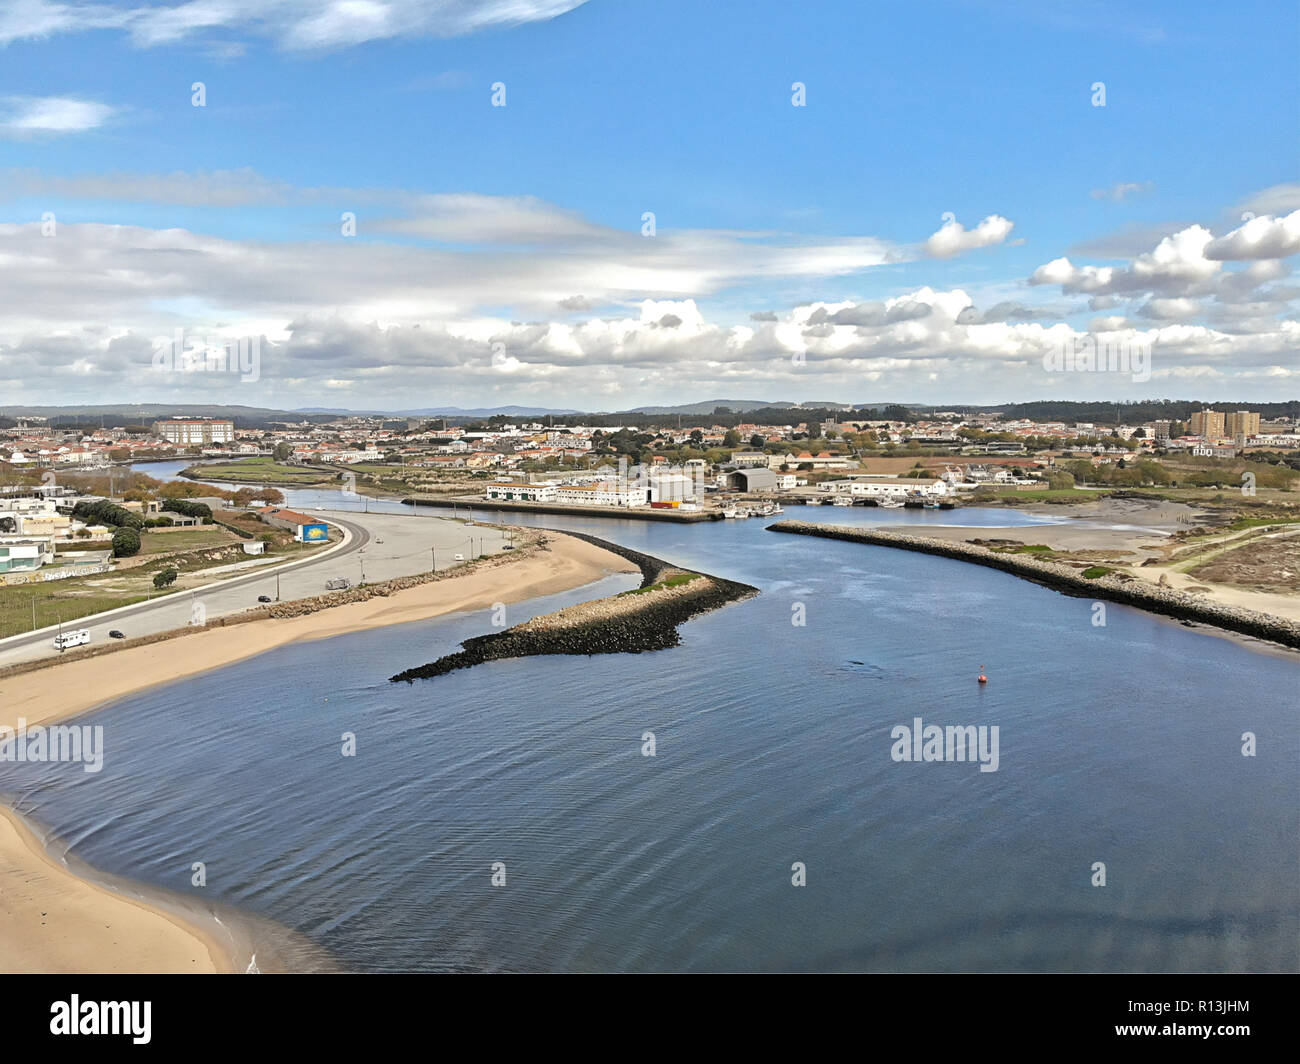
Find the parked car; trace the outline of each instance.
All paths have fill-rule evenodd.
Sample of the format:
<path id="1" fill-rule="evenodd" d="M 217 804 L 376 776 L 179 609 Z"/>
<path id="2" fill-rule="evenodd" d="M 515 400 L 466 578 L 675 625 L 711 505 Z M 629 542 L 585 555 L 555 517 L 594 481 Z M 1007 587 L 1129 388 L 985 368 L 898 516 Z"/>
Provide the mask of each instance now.
<path id="1" fill-rule="evenodd" d="M 514 545 L 507 544 L 502 547 L 502 550 L 507 551 L 511 551 L 515 549 Z"/>
<path id="2" fill-rule="evenodd" d="M 454 561 L 465 561 L 465 555 L 458 553 L 454 555 Z"/>
<path id="3" fill-rule="evenodd" d="M 125 637 L 124 633 L 119 630 L 110 630 L 108 634 L 110 638 L 119 639 L 124 639 Z"/>
<path id="4" fill-rule="evenodd" d="M 260 603 L 270 603 L 272 600 L 270 596 L 266 595 L 259 595 L 257 601 Z"/>

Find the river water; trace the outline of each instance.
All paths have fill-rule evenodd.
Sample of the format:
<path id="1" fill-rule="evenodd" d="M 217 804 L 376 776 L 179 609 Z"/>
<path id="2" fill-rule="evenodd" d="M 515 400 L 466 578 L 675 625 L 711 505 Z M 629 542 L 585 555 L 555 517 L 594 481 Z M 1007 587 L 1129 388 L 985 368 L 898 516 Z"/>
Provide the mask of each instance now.
<path id="1" fill-rule="evenodd" d="M 759 586 L 762 595 L 686 624 L 681 647 L 655 654 L 500 661 L 406 686 L 386 677 L 454 650 L 460 639 L 494 630 L 486 610 L 285 647 L 170 687 L 138 694 L 81 720 L 106 727 L 105 769 L 90 775 L 74 765 L 0 765 L 0 789 L 93 867 L 289 926 L 352 971 L 1294 971 L 1300 964 L 1300 789 L 1297 660 L 1111 604 L 1098 628 L 1091 604 L 982 567 L 891 549 L 765 532 L 763 520 L 684 525 L 547 516 L 528 522 L 587 531 L 669 560 Z M 892 761 L 893 727 L 923 723 L 999 727 L 999 765 Z M 788 515 L 837 523 L 1024 524 L 1042 520 L 1006 511 L 903 512 L 816 507 Z M 634 585 L 619 575 L 596 586 L 508 608 L 506 623 Z M 291 506 L 338 504 L 333 492 L 288 491 Z M 206 887 L 190 886 L 194 861 L 206 865 Z M 356 735 L 356 756 L 341 756 L 344 732 Z M 1258 756 L 1242 756 L 1244 732 L 1254 733 Z M 1105 863 L 1105 886 L 1093 886 L 1095 863 Z M 807 885 L 791 884 L 799 862 Z"/>

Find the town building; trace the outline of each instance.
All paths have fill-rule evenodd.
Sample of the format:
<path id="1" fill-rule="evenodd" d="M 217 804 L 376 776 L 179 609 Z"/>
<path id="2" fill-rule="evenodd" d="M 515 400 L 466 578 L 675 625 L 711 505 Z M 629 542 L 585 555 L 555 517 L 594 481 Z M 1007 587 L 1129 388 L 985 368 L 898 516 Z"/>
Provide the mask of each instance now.
<path id="1" fill-rule="evenodd" d="M 1225 435 L 1232 437 L 1239 445 L 1243 445 L 1247 437 L 1260 435 L 1260 414 L 1248 411 L 1240 410 L 1227 413 L 1225 417 Z"/>
<path id="2" fill-rule="evenodd" d="M 325 543 L 328 539 L 328 525 L 324 522 L 301 513 L 281 507 L 267 506 L 257 511 L 264 522 L 275 527 L 293 531 L 295 540 L 307 543 Z"/>
<path id="3" fill-rule="evenodd" d="M 645 488 L 636 488 L 623 481 L 598 481 L 579 485 L 561 485 L 556 490 L 556 501 L 565 504 L 626 507 L 644 504 L 647 500 L 647 492 Z"/>
<path id="4" fill-rule="evenodd" d="M 939 498 L 949 494 L 949 485 L 942 479 L 889 478 L 878 480 L 853 479 L 824 482 L 818 486 L 821 492 L 868 498 L 904 498 L 916 496 Z"/>
<path id="5" fill-rule="evenodd" d="M 178 418 L 155 421 L 152 427 L 153 433 L 171 443 L 182 446 L 199 446 L 233 442 L 234 438 L 234 430 L 233 421 L 228 420 L 201 418 Z"/>
<path id="6" fill-rule="evenodd" d="M 778 488 L 778 474 L 773 470 L 765 466 L 735 469 L 721 474 L 719 478 L 719 486 L 730 489 L 753 493 L 775 492 Z"/>
<path id="7" fill-rule="evenodd" d="M 0 574 L 27 572 L 34 572 L 43 565 L 52 563 L 55 556 L 54 541 L 52 536 L 28 536 L 0 534 Z"/>
<path id="8" fill-rule="evenodd" d="M 556 500 L 557 486 L 552 480 L 534 483 L 527 483 L 503 481 L 497 481 L 486 484 L 485 497 L 490 500 L 537 502 L 552 502 Z"/>
<path id="9" fill-rule="evenodd" d="M 1206 408 L 1195 412 L 1191 416 L 1189 430 L 1191 435 L 1207 438 L 1217 438 L 1225 435 L 1225 418 L 1224 413 Z"/>

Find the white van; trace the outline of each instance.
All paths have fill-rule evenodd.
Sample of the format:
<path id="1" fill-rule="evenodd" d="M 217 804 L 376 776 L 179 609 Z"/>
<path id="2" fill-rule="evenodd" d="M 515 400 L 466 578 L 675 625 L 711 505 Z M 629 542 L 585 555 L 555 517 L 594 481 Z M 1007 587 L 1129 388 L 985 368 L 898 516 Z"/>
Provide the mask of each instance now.
<path id="1" fill-rule="evenodd" d="M 53 644 L 56 649 L 62 650 L 81 645 L 88 644 L 90 640 L 89 630 L 82 629 L 61 633 L 54 638 Z"/>

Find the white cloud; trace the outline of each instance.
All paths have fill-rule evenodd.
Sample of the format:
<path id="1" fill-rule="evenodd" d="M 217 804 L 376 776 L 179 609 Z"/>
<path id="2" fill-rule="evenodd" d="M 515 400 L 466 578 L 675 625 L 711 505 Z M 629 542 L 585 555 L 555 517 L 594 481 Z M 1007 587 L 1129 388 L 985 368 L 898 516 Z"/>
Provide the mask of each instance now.
<path id="1" fill-rule="evenodd" d="M 998 215 L 991 215 L 982 220 L 974 229 L 968 230 L 960 223 L 954 220 L 947 222 L 936 232 L 929 237 L 923 246 L 926 253 L 935 258 L 948 258 L 966 251 L 1003 243 L 1014 227 L 1014 223 Z"/>
<path id="2" fill-rule="evenodd" d="M 1105 294 L 1155 292 L 1172 295 L 1187 295 L 1199 290 L 1208 290 L 1208 282 L 1220 271 L 1220 264 L 1206 259 L 1204 251 L 1213 238 L 1209 231 L 1197 224 L 1161 240 L 1154 250 L 1139 256 L 1127 267 L 1075 266 L 1067 257 L 1058 258 L 1036 269 L 1029 279 L 1031 284 L 1059 284 L 1066 293 Z"/>
<path id="3" fill-rule="evenodd" d="M 1122 202 L 1135 195 L 1147 194 L 1154 189 L 1154 183 L 1150 181 L 1144 182 L 1123 182 L 1117 183 L 1107 188 L 1100 188 L 1091 190 L 1090 195 L 1092 199 L 1109 199 L 1116 202 Z"/>
<path id="4" fill-rule="evenodd" d="M 204 36 L 208 31 L 217 30 L 274 38 L 286 50 L 329 50 L 371 41 L 392 38 L 453 37 L 551 19 L 582 5 L 587 0 L 188 0 L 150 4 L 115 2 L 61 3 L 48 0 L 13 0 L 0 15 L 0 44 L 92 29 L 115 28 L 129 32 L 136 45 L 151 47 Z"/>
<path id="5" fill-rule="evenodd" d="M 0 327 L 0 379 L 29 382 L 10 401 L 44 398 L 220 401 L 272 406 L 329 405 L 329 394 L 346 394 L 349 406 L 415 406 L 423 395 L 454 395 L 459 406 L 524 400 L 558 406 L 627 406 L 729 394 L 866 398 L 884 391 L 917 399 L 972 402 L 1025 394 L 1124 395 L 1112 378 L 1062 379 L 1044 372 L 1041 358 L 1088 313 L 1079 298 L 1036 299 L 1022 283 L 992 283 L 975 293 L 920 286 L 880 299 L 807 300 L 775 311 L 772 292 L 785 288 L 855 290 L 857 272 L 905 257 L 905 250 L 870 237 L 825 239 L 714 230 L 661 231 L 642 238 L 635 218 L 619 230 L 533 197 L 425 196 L 375 192 L 376 211 L 358 210 L 363 240 L 334 236 L 309 242 L 231 240 L 186 230 L 86 223 L 63 225 L 49 238 L 34 224 L 0 225 L 0 285 L 8 306 Z M 1208 376 L 1273 388 L 1300 356 L 1300 332 L 1284 262 L 1263 258 L 1236 269 L 1203 255 L 1213 235 L 1190 225 L 1122 264 L 1098 267 L 1057 259 L 1035 270 L 1034 282 L 1086 294 L 1098 316 L 1086 328 L 1153 345 L 1153 382 Z M 253 387 L 201 375 L 162 379 L 152 372 L 152 339 L 180 327 L 192 334 L 264 337 L 261 380 Z M 166 196 L 181 202 L 300 202 L 295 191 L 246 170 L 226 174 L 76 179 L 63 192 Z M 725 293 L 730 321 L 708 310 L 710 297 Z M 404 225 L 402 242 L 385 243 L 374 234 Z M 327 204 L 338 190 L 314 191 Z M 1129 394 L 1159 394 L 1156 384 Z M 357 203 L 371 194 L 344 190 Z"/>
<path id="6" fill-rule="evenodd" d="M 1216 261 L 1277 259 L 1300 253 L 1300 208 L 1283 217 L 1263 216 L 1251 219 L 1227 234 L 1209 243 L 1205 249 L 1205 258 Z"/>
<path id="7" fill-rule="evenodd" d="M 0 131 L 11 136 L 27 136 L 45 134 L 62 134 L 88 131 L 103 125 L 115 111 L 113 107 L 96 102 L 69 97 L 46 97 L 12 96 L 0 99 Z"/>

